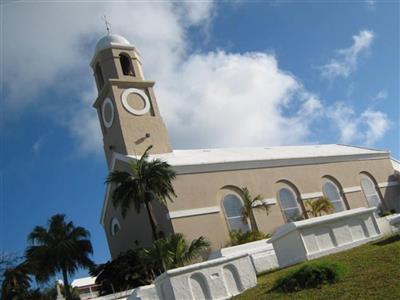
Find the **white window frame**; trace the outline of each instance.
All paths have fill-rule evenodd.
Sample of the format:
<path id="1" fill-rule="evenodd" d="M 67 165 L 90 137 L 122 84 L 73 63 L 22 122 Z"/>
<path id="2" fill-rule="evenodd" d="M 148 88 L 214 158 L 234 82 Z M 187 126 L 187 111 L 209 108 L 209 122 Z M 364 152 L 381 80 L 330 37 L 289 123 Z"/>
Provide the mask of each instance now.
<path id="1" fill-rule="evenodd" d="M 114 236 L 121 230 L 121 226 L 119 221 L 116 217 L 112 217 L 111 221 L 110 222 L 110 231 L 112 236 Z M 115 229 L 114 230 L 116 224 L 117 225 L 119 229 L 116 232 Z"/>
<path id="2" fill-rule="evenodd" d="M 247 227 L 247 230 L 243 232 L 249 232 L 250 230 L 250 228 L 248 222 L 243 222 L 242 217 L 241 215 L 238 216 L 228 217 L 228 215 L 225 208 L 225 200 L 228 196 L 232 196 L 237 198 L 240 202 L 242 206 L 244 205 L 242 199 L 237 195 L 233 193 L 229 193 L 225 195 L 224 194 L 222 201 L 222 207 L 224 215 L 229 231 L 236 230 L 231 228 L 230 220 L 236 219 L 240 219 L 240 220 L 245 227 Z"/>
<path id="3" fill-rule="evenodd" d="M 289 186 L 282 186 L 284 187 L 280 187 L 277 192 L 277 199 L 279 203 L 280 208 L 283 216 L 285 220 L 285 222 L 290 223 L 295 221 L 289 221 L 285 212 L 287 211 L 294 210 L 296 209 L 299 213 L 300 216 L 303 215 L 303 210 L 299 203 L 297 193 Z M 295 201 L 296 205 L 296 206 L 284 208 L 283 207 L 280 197 L 280 191 L 282 190 L 285 189 L 289 191 L 292 195 Z"/>
<path id="4" fill-rule="evenodd" d="M 369 207 L 373 207 L 368 198 L 372 196 L 376 196 L 379 202 L 379 205 L 376 207 L 378 212 L 382 211 L 383 205 L 383 203 L 380 192 L 378 190 L 377 186 L 375 182 L 371 177 L 371 176 L 364 173 L 361 173 L 360 176 L 360 186 L 366 201 Z M 374 191 L 374 194 L 371 194 L 367 195 L 367 194 L 362 183 L 363 178 L 364 179 L 367 179 L 372 186 L 372 190 Z"/>
<path id="5" fill-rule="evenodd" d="M 343 194 L 339 186 L 333 180 L 325 178 L 322 188 L 323 195 L 332 203 L 332 205 L 337 202 L 342 204 L 342 205 L 344 209 L 343 211 L 346 211 L 347 209 L 346 202 L 345 204 L 345 199 L 343 198 Z M 325 185 L 327 184 L 332 184 L 335 189 L 339 197 L 339 199 L 338 200 L 334 200 L 330 199 L 325 191 Z M 339 212 L 341 212 L 335 210 L 334 213 Z M 334 207 L 335 209 L 335 206 Z"/>

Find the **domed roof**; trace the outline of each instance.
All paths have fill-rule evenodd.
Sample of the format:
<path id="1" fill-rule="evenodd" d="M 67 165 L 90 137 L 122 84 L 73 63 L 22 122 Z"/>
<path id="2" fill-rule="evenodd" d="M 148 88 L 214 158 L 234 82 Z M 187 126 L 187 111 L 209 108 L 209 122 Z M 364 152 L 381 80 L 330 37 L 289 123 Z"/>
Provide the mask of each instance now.
<path id="1" fill-rule="evenodd" d="M 127 39 L 119 35 L 113 34 L 109 34 L 100 39 L 97 44 L 95 50 L 95 55 L 102 50 L 115 46 L 132 46 Z"/>

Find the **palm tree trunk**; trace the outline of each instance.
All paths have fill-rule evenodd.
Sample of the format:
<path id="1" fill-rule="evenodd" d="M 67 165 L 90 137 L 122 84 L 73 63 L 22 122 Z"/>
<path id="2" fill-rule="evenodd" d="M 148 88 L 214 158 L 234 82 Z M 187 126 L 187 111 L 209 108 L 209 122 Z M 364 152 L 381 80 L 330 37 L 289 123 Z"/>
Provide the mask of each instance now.
<path id="1" fill-rule="evenodd" d="M 250 221 L 251 229 L 253 231 L 258 231 L 258 227 L 254 216 L 253 211 L 250 211 L 249 217 Z"/>
<path id="2" fill-rule="evenodd" d="M 71 300 L 71 295 L 68 282 L 68 277 L 67 272 L 65 268 L 62 268 L 62 272 L 64 285 L 64 291 L 66 300 Z"/>
<path id="3" fill-rule="evenodd" d="M 145 201 L 145 204 L 149 219 L 152 231 L 153 239 L 154 241 L 158 239 L 158 235 L 156 229 L 156 222 L 153 214 L 151 205 L 149 201 Z"/>

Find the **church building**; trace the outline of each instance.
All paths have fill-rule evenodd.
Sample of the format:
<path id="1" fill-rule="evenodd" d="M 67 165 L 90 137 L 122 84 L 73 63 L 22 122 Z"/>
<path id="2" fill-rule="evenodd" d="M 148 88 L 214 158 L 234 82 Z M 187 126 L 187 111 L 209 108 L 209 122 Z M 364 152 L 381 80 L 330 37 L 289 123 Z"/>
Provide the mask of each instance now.
<path id="1" fill-rule="evenodd" d="M 167 130 L 160 113 L 153 88 L 156 82 L 144 79 L 139 51 L 123 37 L 111 33 L 98 41 L 91 64 L 99 94 L 93 105 L 97 111 L 103 136 L 104 148 L 109 170 L 129 170 L 127 162 L 141 156 L 147 147 L 152 145 L 150 159 L 157 158 L 169 163 L 178 175 L 173 183 L 177 197 L 165 206 L 153 204 L 154 211 L 158 226 L 157 230 L 166 235 L 173 233 L 183 233 L 188 240 L 204 236 L 210 241 L 213 249 L 224 247 L 230 241 L 229 232 L 236 229 L 249 230 L 249 222 L 243 222 L 241 216 L 242 201 L 241 188 L 247 187 L 252 195 L 262 195 L 264 203 L 269 205 L 269 213 L 254 209 L 255 218 L 259 231 L 270 233 L 283 224 L 309 217 L 305 205 L 306 200 L 325 196 L 331 201 L 336 212 L 362 207 L 377 207 L 377 215 L 390 211 L 400 212 L 400 202 L 399 163 L 392 159 L 387 151 L 338 144 L 272 147 L 181 150 L 173 150 L 169 141 Z M 146 213 L 137 214 L 132 207 L 124 219 L 119 209 L 113 207 L 111 198 L 113 186 L 109 185 L 106 189 L 101 218 L 112 258 L 129 249 L 149 246 L 152 242 L 151 227 Z"/>

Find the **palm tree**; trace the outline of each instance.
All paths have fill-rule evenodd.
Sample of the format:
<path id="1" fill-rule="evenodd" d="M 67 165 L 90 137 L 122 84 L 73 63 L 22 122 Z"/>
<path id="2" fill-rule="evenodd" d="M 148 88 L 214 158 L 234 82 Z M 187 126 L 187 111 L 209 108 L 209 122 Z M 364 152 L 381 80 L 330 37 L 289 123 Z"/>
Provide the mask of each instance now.
<path id="1" fill-rule="evenodd" d="M 259 194 L 255 197 L 253 198 L 250 193 L 247 187 L 243 187 L 240 191 L 241 191 L 242 198 L 244 203 L 243 202 L 242 213 L 242 222 L 247 223 L 248 218 L 250 221 L 251 230 L 254 231 L 258 231 L 258 227 L 255 219 L 253 209 L 255 209 L 264 210 L 267 214 L 268 216 L 269 212 L 269 205 L 261 200 L 264 198 Z"/>
<path id="2" fill-rule="evenodd" d="M 327 197 L 319 197 L 318 199 L 314 200 L 309 200 L 305 201 L 306 206 L 307 210 L 307 214 L 308 214 L 314 217 L 321 216 L 322 216 L 323 213 L 328 214 L 332 213 L 334 210 L 334 208 L 332 204 Z"/>
<path id="3" fill-rule="evenodd" d="M 26 251 L 27 262 L 31 265 L 37 280 L 43 282 L 48 281 L 50 277 L 55 276 L 58 271 L 62 273 L 65 290 L 65 295 L 67 300 L 72 300 L 68 282 L 68 275 L 74 274 L 80 266 L 85 268 L 93 266 L 93 262 L 88 256 L 94 252 L 90 241 L 90 233 L 83 227 L 75 227 L 73 223 L 65 221 L 65 215 L 57 214 L 50 218 L 48 222 L 48 229 L 41 226 L 36 226 L 27 238 L 31 244 Z"/>
<path id="4" fill-rule="evenodd" d="M 3 279 L 1 287 L 1 300 L 10 300 L 25 299 L 29 291 L 30 286 L 31 282 L 31 279 L 29 275 L 29 269 L 27 264 L 28 263 L 24 262 L 15 267 L 10 267 L 6 268 L 3 274 Z"/>
<path id="5" fill-rule="evenodd" d="M 144 259 L 150 262 L 160 261 L 164 270 L 167 270 L 173 268 L 181 267 L 191 262 L 199 257 L 203 251 L 207 250 L 210 245 L 208 241 L 202 236 L 197 239 L 194 239 L 189 245 L 184 237 L 182 233 L 175 233 L 165 238 L 154 241 L 151 247 L 142 250 Z"/>
<path id="6" fill-rule="evenodd" d="M 172 196 L 176 196 L 174 189 L 172 185 L 172 180 L 176 178 L 176 173 L 172 170 L 169 164 L 158 159 L 149 160 L 148 152 L 153 146 L 149 146 L 139 160 L 133 160 L 129 161 L 129 172 L 121 171 L 112 171 L 105 182 L 115 184 L 115 188 L 112 195 L 112 200 L 114 207 L 121 207 L 123 217 L 125 217 L 132 204 L 139 214 L 143 205 L 145 206 L 149 219 L 152 231 L 153 239 L 157 240 L 158 238 L 156 221 L 152 211 L 151 201 L 155 200 L 166 205 L 167 199 L 172 201 Z"/>

